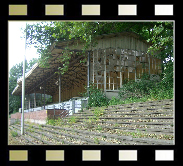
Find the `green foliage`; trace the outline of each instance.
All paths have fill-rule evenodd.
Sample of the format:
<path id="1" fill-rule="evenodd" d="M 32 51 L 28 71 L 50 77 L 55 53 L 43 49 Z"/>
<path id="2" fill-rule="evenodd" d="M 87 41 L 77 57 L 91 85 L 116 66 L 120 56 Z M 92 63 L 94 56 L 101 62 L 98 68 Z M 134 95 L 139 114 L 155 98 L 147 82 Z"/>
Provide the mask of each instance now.
<path id="1" fill-rule="evenodd" d="M 149 41 L 153 43 L 152 44 L 147 51 L 153 55 L 154 55 L 155 52 L 160 51 L 161 51 L 157 56 L 161 59 L 165 60 L 164 59 L 169 57 L 173 57 L 173 22 L 156 22 L 158 23 L 154 24 L 150 31 L 150 36 L 147 40 L 149 43 Z"/>
<path id="2" fill-rule="evenodd" d="M 12 137 L 17 137 L 18 135 L 18 133 L 14 131 L 9 132 L 11 133 Z"/>
<path id="3" fill-rule="evenodd" d="M 162 82 L 161 81 L 158 85 L 157 83 L 157 86 L 152 88 L 151 90 L 150 88 L 150 94 L 149 96 L 153 99 L 157 100 L 166 99 L 172 99 L 174 94 L 173 92 L 173 88 L 171 87 L 169 87 Z"/>
<path id="4" fill-rule="evenodd" d="M 155 82 L 151 81 L 141 81 L 138 83 L 134 81 L 131 81 L 126 84 L 124 84 L 122 88 L 120 88 L 119 94 L 118 94 L 120 98 L 121 99 L 126 100 L 124 99 L 131 98 L 141 98 L 145 95 L 148 95 L 149 93 L 149 89 L 151 89 L 155 84 Z"/>
<path id="5" fill-rule="evenodd" d="M 17 84 L 17 79 L 22 76 L 23 66 L 23 62 L 20 63 L 15 65 L 10 69 L 9 74 L 9 113 L 11 114 L 17 112 L 18 112 L 18 111 L 21 106 L 21 96 L 18 96 L 12 95 L 12 93 Z M 37 61 L 37 60 L 38 59 L 34 58 L 27 63 L 27 60 L 26 63 L 26 69 L 30 69 Z"/>
<path id="6" fill-rule="evenodd" d="M 48 125 L 52 125 L 55 126 L 56 124 L 55 123 L 55 119 L 51 119 L 47 118 L 46 121 L 47 126 Z"/>
<path id="7" fill-rule="evenodd" d="M 109 102 L 109 105 L 116 105 L 120 103 L 120 99 L 113 96 Z"/>
<path id="8" fill-rule="evenodd" d="M 89 92 L 88 107 L 98 107 L 107 106 L 108 104 L 109 99 L 107 98 L 101 89 L 97 89 L 97 88 L 94 84 L 90 83 L 89 88 L 84 88 L 89 91 L 83 94 L 83 95 L 87 97 L 88 96 L 88 92 Z"/>
<path id="9" fill-rule="evenodd" d="M 61 126 L 66 124 L 64 120 L 58 117 L 57 119 L 53 119 L 47 118 L 46 120 L 46 124 L 56 126 Z"/>
<path id="10" fill-rule="evenodd" d="M 157 21 L 159 22 L 114 22 L 110 21 L 106 22 L 99 21 L 87 22 L 73 22 L 55 21 L 53 22 L 42 22 L 37 24 L 29 25 L 27 29 L 28 45 L 34 44 L 37 48 L 40 55 L 39 63 L 45 67 L 48 67 L 48 61 L 51 57 L 50 49 L 54 42 L 65 41 L 73 39 L 79 39 L 83 44 L 83 52 L 88 48 L 94 46 L 98 43 L 95 38 L 98 35 L 105 34 L 122 32 L 127 31 L 136 33 L 140 35 L 140 38 L 145 40 L 152 44 L 148 49 L 148 53 L 154 56 L 158 51 L 157 57 L 164 61 L 162 77 L 162 81 L 158 83 L 153 81 L 144 81 L 149 79 L 147 75 L 143 75 L 141 83 L 136 83 L 133 81 L 127 82 L 120 91 L 119 95 L 120 99 L 113 98 L 108 104 L 108 100 L 102 91 L 91 85 L 88 90 L 90 95 L 88 102 L 88 107 L 97 107 L 106 106 L 110 104 L 121 102 L 121 99 L 128 101 L 132 101 L 142 99 L 155 98 L 153 99 L 162 98 L 168 98 L 172 97 L 173 93 L 173 64 L 170 60 L 167 63 L 166 58 L 172 59 L 170 58 L 174 56 L 173 53 L 173 22 Z M 64 74 L 68 69 L 69 62 L 71 58 L 73 52 L 66 46 L 62 53 L 63 54 L 59 60 L 63 64 L 58 69 L 61 74 Z M 74 45 L 77 47 L 77 44 Z"/>
<path id="11" fill-rule="evenodd" d="M 170 59 L 164 66 L 164 70 L 163 74 L 162 83 L 165 87 L 169 88 L 173 88 L 173 79 L 174 75 L 173 77 L 174 73 L 173 67 L 173 63 Z"/>
<path id="12" fill-rule="evenodd" d="M 93 125 L 96 121 L 96 119 L 92 117 L 88 117 L 88 120 L 85 119 L 83 122 L 84 122 L 85 126 L 89 129 L 93 128 Z"/>
<path id="13" fill-rule="evenodd" d="M 99 144 L 100 143 L 98 138 L 96 136 L 94 139 L 94 143 L 97 144 Z"/>
<path id="14" fill-rule="evenodd" d="M 57 126 L 61 126 L 65 124 L 65 122 L 62 118 L 58 117 L 59 118 L 55 119 L 55 125 Z"/>
<path id="15" fill-rule="evenodd" d="M 103 129 L 102 126 L 98 125 L 96 129 L 96 130 L 101 131 Z"/>
<path id="16" fill-rule="evenodd" d="M 96 118 L 97 118 L 103 115 L 104 111 L 104 110 L 99 108 L 95 108 L 94 112 L 93 112 Z"/>
<path id="17" fill-rule="evenodd" d="M 148 80 L 149 76 L 146 74 L 141 80 L 140 82 L 130 81 L 126 84 L 124 84 L 122 88 L 120 90 L 118 95 L 121 100 L 132 101 L 145 101 L 149 99 L 157 100 L 164 99 L 169 99 L 173 98 L 173 87 L 171 83 L 172 80 L 173 82 L 173 78 L 162 77 L 164 78 L 163 80 L 159 82 L 151 80 Z M 167 80 L 168 82 L 168 83 L 166 82 Z"/>
<path id="18" fill-rule="evenodd" d="M 97 44 L 95 36 L 103 34 L 115 33 L 127 31 L 136 33 L 140 35 L 142 39 L 146 40 L 152 43 L 152 45 L 149 49 L 149 52 L 153 53 L 159 50 L 163 51 L 158 56 L 163 60 L 169 56 L 172 56 L 173 52 L 173 22 L 114 22 L 110 21 L 104 22 L 103 21 L 83 22 L 75 21 L 77 22 L 52 21 L 54 22 L 41 22 L 36 24 L 28 25 L 27 29 L 27 33 L 28 45 L 34 44 L 40 54 L 40 64 L 47 68 L 48 64 L 48 60 L 51 56 L 50 47 L 54 42 L 65 41 L 73 39 L 79 39 L 83 44 L 83 51 L 90 47 L 94 46 Z M 61 61 L 63 66 L 59 68 L 62 74 L 68 69 L 69 59 L 72 52 L 66 47 L 63 51 L 63 55 Z M 77 47 L 77 44 L 74 46 Z"/>
<path id="19" fill-rule="evenodd" d="M 69 120 L 69 123 L 72 124 L 77 122 L 77 120 L 76 116 L 71 116 Z"/>
<path id="20" fill-rule="evenodd" d="M 104 114 L 104 110 L 100 108 L 96 107 L 98 108 L 95 108 L 94 112 L 93 112 L 96 120 L 99 120 L 99 117 L 103 115 Z"/>

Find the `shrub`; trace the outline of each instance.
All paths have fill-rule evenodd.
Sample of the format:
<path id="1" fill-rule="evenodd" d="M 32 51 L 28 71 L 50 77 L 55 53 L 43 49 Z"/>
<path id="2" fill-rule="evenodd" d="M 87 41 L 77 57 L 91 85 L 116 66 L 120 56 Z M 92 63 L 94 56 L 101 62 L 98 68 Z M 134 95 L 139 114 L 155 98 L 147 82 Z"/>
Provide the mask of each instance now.
<path id="1" fill-rule="evenodd" d="M 118 94 L 120 99 L 124 100 L 128 98 L 141 98 L 145 95 L 149 95 L 150 93 L 150 89 L 154 88 L 156 86 L 156 82 L 155 81 L 143 80 L 139 81 L 141 82 L 129 81 L 126 85 L 125 83 L 121 89 L 120 87 L 120 90 Z"/>
<path id="2" fill-rule="evenodd" d="M 159 100 L 162 99 L 169 99 L 173 98 L 173 87 L 171 82 L 171 78 L 167 78 L 159 82 L 150 80 L 146 80 L 150 78 L 149 77 L 148 74 L 144 74 L 142 77 L 140 82 L 130 81 L 127 83 L 123 85 L 118 94 L 119 98 L 122 100 L 127 102 L 132 101 L 139 101 L 140 98 L 140 101 L 145 101 L 149 99 Z M 111 102 L 112 103 L 119 102 L 113 98 Z M 167 81 L 166 83 L 167 79 L 169 79 L 168 84 Z"/>
<path id="3" fill-rule="evenodd" d="M 86 119 L 83 121 L 85 126 L 89 129 L 93 128 L 94 126 L 93 125 L 96 121 L 97 120 L 92 117 L 88 117 L 88 120 Z"/>
<path id="4" fill-rule="evenodd" d="M 13 137 L 17 137 L 18 135 L 18 133 L 14 131 L 11 131 L 12 138 Z"/>
<path id="5" fill-rule="evenodd" d="M 88 89 L 89 93 L 89 97 L 87 106 L 90 107 L 98 107 L 107 106 L 109 101 L 109 100 L 105 95 L 101 89 L 97 89 L 97 87 L 93 84 L 91 82 Z M 85 95 L 83 96 L 88 96 L 88 92 L 87 92 L 83 94 Z M 86 87 L 85 89 L 87 89 Z"/>
<path id="6" fill-rule="evenodd" d="M 164 86 L 166 85 L 162 82 L 161 82 L 157 84 L 157 86 L 151 89 L 150 90 L 150 97 L 156 100 L 165 99 L 169 99 L 173 98 L 173 89 L 170 85 L 170 87 Z"/>
<path id="7" fill-rule="evenodd" d="M 103 109 L 95 108 L 94 112 L 93 112 L 95 116 L 96 120 L 97 119 L 101 116 L 103 115 L 104 110 Z"/>
<path id="8" fill-rule="evenodd" d="M 113 96 L 109 102 L 109 105 L 116 105 L 120 103 L 120 99 Z"/>
<path id="9" fill-rule="evenodd" d="M 55 119 L 51 119 L 47 118 L 46 120 L 46 124 L 55 126 Z"/>
<path id="10" fill-rule="evenodd" d="M 77 120 L 76 116 L 71 116 L 69 120 L 69 124 L 70 122 L 72 124 L 77 122 Z"/>

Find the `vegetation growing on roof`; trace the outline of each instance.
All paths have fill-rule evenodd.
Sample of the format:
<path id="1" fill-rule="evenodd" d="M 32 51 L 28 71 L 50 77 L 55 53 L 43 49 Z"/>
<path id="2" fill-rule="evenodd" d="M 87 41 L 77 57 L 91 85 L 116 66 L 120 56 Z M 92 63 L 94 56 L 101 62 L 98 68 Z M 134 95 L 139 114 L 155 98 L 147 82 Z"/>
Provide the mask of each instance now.
<path id="1" fill-rule="evenodd" d="M 47 62 L 51 56 L 50 48 L 53 43 L 63 41 L 74 39 L 79 39 L 83 44 L 83 51 L 84 51 L 91 46 L 96 44 L 95 36 L 99 35 L 104 34 L 116 33 L 125 31 L 134 32 L 138 34 L 145 40 L 152 43 L 148 50 L 152 55 L 154 51 L 161 50 L 161 54 L 156 55 L 164 61 L 166 57 L 167 58 L 173 57 L 173 22 L 108 22 L 101 22 L 97 21 L 89 22 L 80 22 L 78 21 L 74 22 L 54 21 L 52 22 L 41 22 L 36 24 L 28 25 L 27 31 L 27 41 L 28 45 L 34 44 L 40 54 L 39 64 L 43 66 L 41 67 L 45 67 L 49 65 Z M 68 67 L 72 52 L 66 47 L 60 60 L 64 65 L 58 69 L 63 74 L 67 71 Z"/>

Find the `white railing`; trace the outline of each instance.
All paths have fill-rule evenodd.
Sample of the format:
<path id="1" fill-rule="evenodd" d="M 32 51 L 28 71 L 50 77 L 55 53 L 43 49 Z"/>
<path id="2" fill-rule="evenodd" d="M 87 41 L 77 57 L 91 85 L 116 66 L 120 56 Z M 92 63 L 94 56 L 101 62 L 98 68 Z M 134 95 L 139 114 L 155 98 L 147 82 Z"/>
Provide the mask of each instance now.
<path id="1" fill-rule="evenodd" d="M 68 111 L 69 111 L 69 115 L 73 115 L 71 114 L 76 113 L 80 110 L 85 106 L 86 106 L 88 98 L 75 98 L 71 99 L 68 101 L 63 102 L 49 105 L 46 105 L 45 108 L 46 110 L 53 109 L 64 109 Z M 32 108 L 24 110 L 24 112 L 28 112 L 39 111 L 44 109 L 44 106 L 40 107 Z"/>

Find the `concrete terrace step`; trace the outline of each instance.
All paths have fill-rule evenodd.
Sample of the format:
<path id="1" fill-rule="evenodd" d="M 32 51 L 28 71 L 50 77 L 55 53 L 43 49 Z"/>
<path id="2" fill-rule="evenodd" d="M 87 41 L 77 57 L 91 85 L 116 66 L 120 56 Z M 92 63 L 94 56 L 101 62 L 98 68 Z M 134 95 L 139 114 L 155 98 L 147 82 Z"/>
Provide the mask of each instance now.
<path id="1" fill-rule="evenodd" d="M 95 116 L 94 111 L 97 108 L 92 108 L 83 112 L 76 113 L 70 116 L 66 117 L 59 122 L 59 126 L 47 125 L 38 125 L 34 124 L 32 125 L 25 123 L 25 130 L 26 134 L 25 137 L 31 141 L 36 144 L 46 144 L 50 145 L 54 144 L 59 145 L 173 145 L 174 123 L 173 112 L 173 100 L 166 100 L 164 101 L 158 101 L 139 103 L 126 104 L 122 105 L 114 106 L 110 106 L 107 108 L 101 108 L 105 111 L 101 111 L 102 114 L 97 117 Z M 10 126 L 12 130 L 20 131 L 20 125 L 15 123 Z"/>
<path id="2" fill-rule="evenodd" d="M 56 144 L 66 144 L 68 145 L 81 144 L 98 145 L 96 144 L 105 145 L 120 145 L 118 144 L 127 145 L 153 145 L 151 144 L 157 145 L 161 145 L 161 144 L 165 145 L 169 145 L 173 144 L 173 140 L 162 140 L 147 138 L 134 138 L 131 136 L 125 136 L 117 134 L 113 134 L 108 132 L 101 132 L 87 130 L 83 129 L 79 129 L 71 127 L 63 127 L 47 125 L 36 126 L 34 125 L 26 125 L 25 123 L 25 133 L 30 137 L 31 137 L 39 142 L 38 143 L 42 142 L 44 144 L 49 144 L 47 145 Z M 16 124 L 12 126 L 13 128 L 18 129 L 19 129 L 19 131 L 21 126 Z"/>

